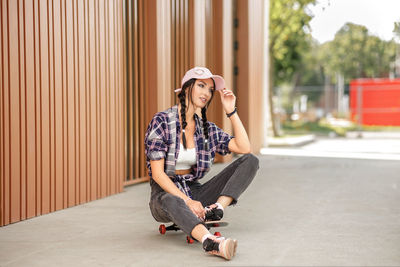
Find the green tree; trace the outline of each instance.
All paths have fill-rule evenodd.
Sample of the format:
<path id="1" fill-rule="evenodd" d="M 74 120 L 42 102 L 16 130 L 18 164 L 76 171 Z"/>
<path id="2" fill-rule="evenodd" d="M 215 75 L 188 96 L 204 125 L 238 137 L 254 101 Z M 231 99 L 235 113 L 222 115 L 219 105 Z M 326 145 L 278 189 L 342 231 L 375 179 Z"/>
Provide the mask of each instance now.
<path id="1" fill-rule="evenodd" d="M 303 52 L 310 49 L 308 38 L 310 38 L 310 30 L 309 23 L 312 17 L 306 6 L 316 3 L 316 0 L 270 0 L 270 19 L 269 38 L 270 36 L 269 49 L 270 60 L 269 69 L 269 100 L 272 128 L 274 136 L 279 135 L 274 122 L 274 110 L 272 98 L 274 93 L 273 88 L 277 85 L 284 82 L 290 81 L 299 77 L 294 75 L 301 65 Z"/>
<path id="2" fill-rule="evenodd" d="M 396 22 L 394 24 L 394 29 L 393 31 L 396 37 L 400 40 L 400 21 Z"/>
<path id="3" fill-rule="evenodd" d="M 321 59 L 326 74 L 334 78 L 336 73 L 341 73 L 345 79 L 345 83 L 349 83 L 350 80 L 356 78 L 365 78 L 388 77 L 391 63 L 395 61 L 395 45 L 394 41 L 385 41 L 375 36 L 369 34 L 368 29 L 364 26 L 351 23 L 346 23 L 336 34 L 334 40 L 326 43 L 321 46 Z"/>

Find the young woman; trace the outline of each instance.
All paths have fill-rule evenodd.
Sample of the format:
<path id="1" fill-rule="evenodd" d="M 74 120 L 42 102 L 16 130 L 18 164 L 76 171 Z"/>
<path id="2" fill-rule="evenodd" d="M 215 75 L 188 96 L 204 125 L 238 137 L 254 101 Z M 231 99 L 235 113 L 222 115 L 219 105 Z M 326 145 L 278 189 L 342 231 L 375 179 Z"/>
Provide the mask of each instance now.
<path id="1" fill-rule="evenodd" d="M 186 72 L 182 80 L 182 87 L 174 91 L 178 93 L 179 104 L 164 111 L 155 114 L 148 127 L 145 138 L 145 151 L 147 158 L 147 166 L 150 176 L 151 192 L 150 209 L 154 218 L 160 222 L 173 222 L 186 233 L 202 243 L 205 251 L 225 258 L 229 260 L 235 255 L 237 243 L 235 239 L 212 236 L 204 225 L 204 221 L 211 220 L 220 220 L 226 207 L 236 203 L 238 198 L 251 182 L 258 169 L 258 159 L 250 153 L 250 143 L 245 129 L 237 113 L 235 106 L 236 98 L 232 91 L 225 88 L 224 78 L 212 74 L 207 68 L 196 67 Z M 223 107 L 233 126 L 235 138 L 224 132 L 213 123 L 208 121 L 206 115 L 207 109 L 214 95 L 215 91 L 219 92 Z M 223 155 L 232 152 L 245 155 L 235 161 L 206 183 L 202 184 L 197 181 L 209 171 L 216 153 Z M 201 109 L 202 119 L 195 113 Z"/>

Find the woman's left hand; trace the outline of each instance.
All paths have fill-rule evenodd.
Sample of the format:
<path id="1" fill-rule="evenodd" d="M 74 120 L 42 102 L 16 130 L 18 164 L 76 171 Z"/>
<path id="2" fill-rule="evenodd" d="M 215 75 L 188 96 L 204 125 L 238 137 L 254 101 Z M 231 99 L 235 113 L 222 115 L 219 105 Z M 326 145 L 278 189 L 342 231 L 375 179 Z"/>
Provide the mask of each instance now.
<path id="1" fill-rule="evenodd" d="M 230 113 L 234 111 L 235 107 L 236 99 L 236 97 L 231 90 L 225 88 L 221 90 L 219 90 L 222 104 L 224 109 L 226 113 Z"/>

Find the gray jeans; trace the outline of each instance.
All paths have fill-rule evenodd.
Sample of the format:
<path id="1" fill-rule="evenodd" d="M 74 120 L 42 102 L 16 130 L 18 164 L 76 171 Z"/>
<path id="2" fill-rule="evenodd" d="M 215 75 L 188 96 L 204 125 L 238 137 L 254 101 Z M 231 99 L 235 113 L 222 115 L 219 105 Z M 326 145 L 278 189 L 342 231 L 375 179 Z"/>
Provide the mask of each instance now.
<path id="1" fill-rule="evenodd" d="M 192 192 L 193 199 L 201 202 L 204 207 L 215 203 L 220 196 L 228 196 L 234 198 L 231 205 L 236 203 L 239 197 L 249 185 L 255 176 L 259 166 L 259 161 L 257 157 L 252 154 L 245 154 L 229 165 L 218 174 L 204 184 L 197 182 L 192 182 L 188 184 Z M 189 208 L 182 199 L 166 192 L 155 182 L 151 179 L 151 192 L 150 209 L 152 214 L 156 221 L 161 222 L 173 222 L 186 234 L 190 235 L 194 227 L 202 222 Z"/>

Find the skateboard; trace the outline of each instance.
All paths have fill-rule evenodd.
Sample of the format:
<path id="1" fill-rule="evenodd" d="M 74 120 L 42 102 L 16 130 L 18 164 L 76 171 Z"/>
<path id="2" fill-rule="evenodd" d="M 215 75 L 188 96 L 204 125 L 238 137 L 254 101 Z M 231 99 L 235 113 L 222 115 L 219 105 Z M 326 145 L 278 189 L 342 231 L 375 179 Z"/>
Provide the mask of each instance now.
<path id="1" fill-rule="evenodd" d="M 203 223 L 205 224 L 205 225 L 208 230 L 209 230 L 212 228 L 220 227 L 224 227 L 228 225 L 228 222 L 224 221 L 208 221 Z M 159 226 L 159 230 L 160 234 L 164 235 L 167 231 L 175 231 L 182 230 L 175 224 L 173 224 L 169 226 L 164 226 L 166 225 L 162 224 Z M 187 236 L 186 239 L 187 243 L 191 244 L 195 241 L 189 236 Z M 217 236 L 221 236 L 220 232 L 215 232 L 214 235 Z"/>

